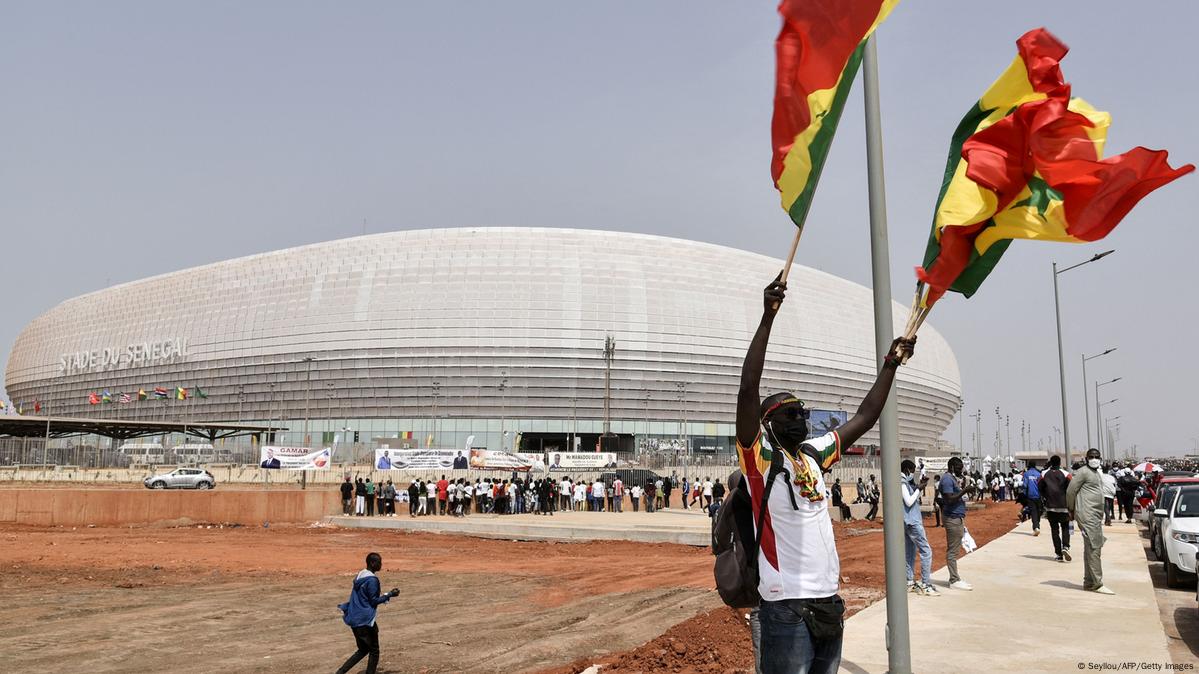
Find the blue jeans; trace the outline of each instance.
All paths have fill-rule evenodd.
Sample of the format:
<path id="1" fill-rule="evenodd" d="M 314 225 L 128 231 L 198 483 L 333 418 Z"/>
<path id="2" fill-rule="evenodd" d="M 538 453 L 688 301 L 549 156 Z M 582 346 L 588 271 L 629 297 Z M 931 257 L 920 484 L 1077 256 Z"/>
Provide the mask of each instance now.
<path id="1" fill-rule="evenodd" d="M 916 552 L 920 555 L 922 581 L 926 584 L 931 584 L 932 551 L 922 523 L 918 524 L 905 523 L 905 549 L 907 582 L 911 583 L 914 579 L 914 566 Z"/>
<path id="2" fill-rule="evenodd" d="M 794 605 L 798 600 L 783 600 L 777 601 L 761 601 L 758 615 L 761 625 L 761 673 L 766 674 L 836 674 L 840 665 L 842 645 L 840 638 L 819 642 L 813 640 L 806 625 Z"/>

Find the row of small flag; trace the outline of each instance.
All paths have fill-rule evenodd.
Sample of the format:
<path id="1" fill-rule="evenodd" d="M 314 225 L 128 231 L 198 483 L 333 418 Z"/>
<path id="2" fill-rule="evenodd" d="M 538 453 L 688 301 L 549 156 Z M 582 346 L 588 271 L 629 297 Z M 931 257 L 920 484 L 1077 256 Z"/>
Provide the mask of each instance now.
<path id="1" fill-rule="evenodd" d="M 119 392 L 115 398 L 107 389 L 99 393 L 94 392 L 88 393 L 88 403 L 92 405 L 113 403 L 114 401 L 120 404 L 128 404 L 136 401 L 143 401 L 151 398 L 159 400 L 173 399 L 178 400 L 185 400 L 190 397 L 201 398 L 207 398 L 208 394 L 197 386 L 194 391 L 183 387 L 175 387 L 172 391 L 162 387 L 156 387 L 149 393 L 144 389 L 140 389 L 135 393 Z"/>

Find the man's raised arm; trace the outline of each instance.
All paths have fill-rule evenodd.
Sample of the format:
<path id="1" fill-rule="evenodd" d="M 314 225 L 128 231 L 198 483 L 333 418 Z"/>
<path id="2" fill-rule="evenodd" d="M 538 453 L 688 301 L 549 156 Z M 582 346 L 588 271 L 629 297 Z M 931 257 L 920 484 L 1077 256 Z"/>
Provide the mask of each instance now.
<path id="1" fill-rule="evenodd" d="M 786 284 L 781 282 L 781 272 L 764 290 L 764 312 L 746 355 L 743 366 L 737 404 L 736 433 L 738 444 L 744 447 L 751 447 L 757 436 L 760 424 L 760 382 L 771 329 L 779 307 L 785 296 Z"/>

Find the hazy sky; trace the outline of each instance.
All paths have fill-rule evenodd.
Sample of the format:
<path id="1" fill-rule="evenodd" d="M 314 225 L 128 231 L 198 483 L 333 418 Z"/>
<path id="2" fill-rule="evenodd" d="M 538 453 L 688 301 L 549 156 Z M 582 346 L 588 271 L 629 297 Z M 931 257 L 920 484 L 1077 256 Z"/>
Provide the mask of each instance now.
<path id="1" fill-rule="evenodd" d="M 556 226 L 644 232 L 706 241 L 782 257 L 794 231 L 769 180 L 769 129 L 778 20 L 774 0 L 377 2 L 4 2 L 0 1 L 0 238 L 6 288 L 0 315 L 0 358 L 26 323 L 62 300 L 113 284 L 243 255 L 363 233 L 406 229 L 471 225 Z M 1105 241 L 1086 246 L 1017 242 L 974 299 L 948 295 L 929 319 L 948 339 L 960 362 L 968 414 L 982 409 L 984 451 L 993 452 L 996 405 L 1009 419 L 1017 448 L 1021 420 L 1030 424 L 1033 447 L 1061 423 L 1050 264 L 1071 264 L 1112 247 L 1117 254 L 1061 276 L 1072 440 L 1085 445 L 1080 355 L 1119 350 L 1088 365 L 1089 375 L 1123 380 L 1104 389 L 1105 414 L 1120 417 L 1120 447 L 1135 443 L 1142 454 L 1174 454 L 1199 448 L 1199 421 L 1191 382 L 1198 377 L 1195 263 L 1199 179 L 1192 174 L 1148 197 Z M 999 3 L 904 0 L 879 35 L 893 285 L 897 301 L 908 304 L 952 132 L 958 120 L 1014 56 L 1014 40 L 1028 29 L 1046 25 L 1073 48 L 1062 67 L 1076 94 L 1113 115 L 1108 154 L 1139 145 L 1170 149 L 1173 165 L 1199 161 L 1197 59 L 1192 44 L 1199 8 L 1195 2 L 1025 1 Z M 798 262 L 871 285 L 860 85 L 849 100 L 805 233 Z M 946 436 L 958 440 L 956 419 Z"/>

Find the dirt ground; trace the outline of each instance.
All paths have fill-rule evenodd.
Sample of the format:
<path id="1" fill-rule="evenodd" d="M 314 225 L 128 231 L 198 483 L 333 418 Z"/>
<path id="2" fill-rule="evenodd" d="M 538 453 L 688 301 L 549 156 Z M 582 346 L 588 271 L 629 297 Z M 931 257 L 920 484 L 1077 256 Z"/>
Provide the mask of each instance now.
<path id="1" fill-rule="evenodd" d="M 743 615 L 724 608 L 713 589 L 710 552 L 688 546 L 623 542 L 555 543 L 502 541 L 427 534 L 317 527 L 105 528 L 46 529 L 0 526 L 0 643 L 3 669 L 53 671 L 203 671 L 300 672 L 333 670 L 355 648 L 335 606 L 344 600 L 366 550 L 376 550 L 384 556 L 383 586 L 399 586 L 402 595 L 380 611 L 381 672 L 577 671 L 596 661 L 611 664 L 604 671 L 726 671 L 753 666 Z M 835 523 L 842 564 L 843 594 L 854 611 L 882 597 L 882 526 L 876 523 Z M 1015 506 L 1005 504 L 968 516 L 969 528 L 980 544 L 1010 530 L 1015 521 Z M 929 527 L 938 567 L 943 562 L 944 532 Z"/>

